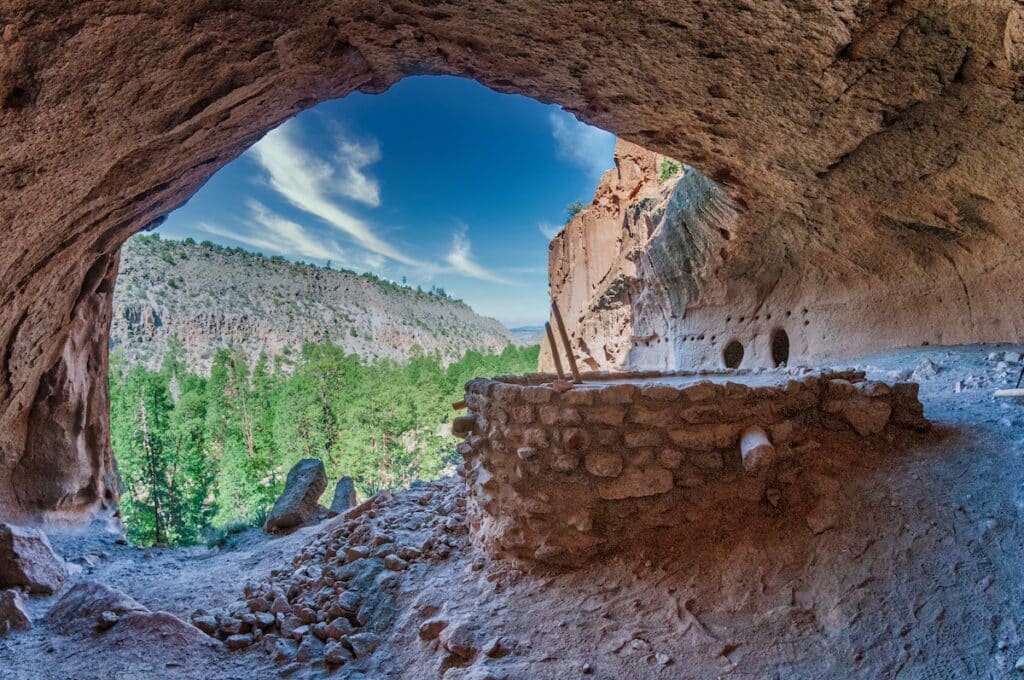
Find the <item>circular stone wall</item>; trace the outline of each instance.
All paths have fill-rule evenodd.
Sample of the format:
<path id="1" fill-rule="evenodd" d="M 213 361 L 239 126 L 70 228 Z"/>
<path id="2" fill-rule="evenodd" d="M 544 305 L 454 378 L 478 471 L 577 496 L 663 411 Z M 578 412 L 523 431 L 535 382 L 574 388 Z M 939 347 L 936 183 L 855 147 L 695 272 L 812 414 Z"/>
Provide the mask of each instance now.
<path id="1" fill-rule="evenodd" d="M 467 438 L 458 448 L 465 461 L 462 471 L 469 487 L 472 530 L 477 540 L 492 553 L 565 565 L 579 565 L 643 529 L 679 523 L 688 500 L 699 494 L 739 487 L 770 477 L 774 463 L 797 461 L 808 452 L 800 445 L 811 440 L 826 443 L 839 430 L 860 437 L 877 436 L 890 427 L 927 428 L 915 384 L 868 381 L 860 372 L 809 372 L 805 369 L 759 373 L 681 374 L 636 374 L 612 380 L 588 380 L 583 385 L 549 384 L 554 376 L 540 375 L 472 381 L 465 386 L 469 413 L 456 419 L 453 430 Z M 760 427 L 778 451 L 778 457 L 755 469 L 744 471 L 739 444 L 741 432 Z"/>

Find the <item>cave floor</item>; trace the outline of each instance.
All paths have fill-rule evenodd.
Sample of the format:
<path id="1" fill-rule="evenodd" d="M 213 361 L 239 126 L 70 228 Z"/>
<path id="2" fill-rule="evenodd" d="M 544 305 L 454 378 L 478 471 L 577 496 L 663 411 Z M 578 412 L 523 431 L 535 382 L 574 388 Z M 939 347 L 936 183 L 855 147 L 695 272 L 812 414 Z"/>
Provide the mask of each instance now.
<path id="1" fill-rule="evenodd" d="M 419 562 L 390 579 L 384 642 L 370 660 L 331 669 L 318 665 L 283 668 L 292 677 L 437 678 L 445 661 L 436 641 L 422 642 L 416 633 L 425 616 L 439 616 L 470 631 L 473 639 L 503 638 L 511 653 L 496 659 L 482 653 L 443 674 L 444 678 L 821 678 L 854 677 L 879 678 L 1024 677 L 1024 607 L 1022 500 L 1024 495 L 1024 402 L 992 399 L 992 390 L 1014 384 L 1019 367 L 986 359 L 987 354 L 1021 347 L 989 345 L 892 351 L 835 365 L 866 370 L 870 377 L 893 381 L 916 369 L 926 416 L 937 425 L 932 433 L 861 445 L 856 450 L 823 451 L 806 467 L 778 481 L 782 501 L 739 504 L 735 513 L 710 518 L 690 510 L 681 525 L 652 536 L 640 536 L 627 550 L 578 571 L 527 570 L 483 556 L 460 535 L 448 559 Z M 96 579 L 122 589 L 147 606 L 187 617 L 193 609 L 223 606 L 237 598 L 245 581 L 264 578 L 273 567 L 291 568 L 291 557 L 318 529 L 313 526 L 286 538 L 266 538 L 254 531 L 242 536 L 237 546 L 212 553 L 204 548 L 144 550 L 116 544 L 110 535 L 54 532 L 53 546 L 72 562 L 87 554 L 106 553 L 95 568 L 87 567 L 75 580 Z M 0 637 L 0 676 L 7 678 L 77 678 L 277 677 L 283 671 L 259 650 L 241 652 L 183 648 L 158 637 L 140 637 L 135 644 L 110 644 L 83 621 L 81 635 L 59 635 L 40 619 L 56 597 L 30 599 L 35 629 Z M 399 524 L 417 506 L 400 493 L 369 522 Z"/>

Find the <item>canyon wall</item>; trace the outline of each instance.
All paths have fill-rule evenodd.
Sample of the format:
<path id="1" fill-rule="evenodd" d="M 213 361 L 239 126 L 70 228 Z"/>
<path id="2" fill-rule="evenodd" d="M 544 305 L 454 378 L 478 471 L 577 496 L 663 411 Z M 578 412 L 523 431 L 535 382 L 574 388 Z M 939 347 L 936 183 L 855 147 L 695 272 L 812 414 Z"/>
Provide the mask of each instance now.
<path id="1" fill-rule="evenodd" d="M 111 348 L 121 351 L 128 364 L 142 363 L 157 370 L 173 338 L 181 342 L 186 365 L 207 374 L 217 349 L 229 346 L 244 349 L 253 364 L 263 352 L 272 360 L 277 356 L 298 355 L 303 343 L 327 341 L 365 359 L 407 360 L 417 347 L 426 354 L 438 353 L 445 364 L 459 359 L 469 350 L 499 353 L 513 340 L 509 332 L 496 320 L 480 316 L 465 303 L 434 292 L 425 292 L 351 272 L 280 260 L 224 247 L 147 237 L 130 239 L 122 249 L 111 328 Z"/>
<path id="2" fill-rule="evenodd" d="M 664 156 L 620 140 L 615 153 L 615 168 L 604 175 L 591 204 L 572 218 L 549 245 L 549 278 L 552 299 L 561 309 L 577 361 L 590 370 L 664 370 L 809 365 L 895 347 L 1019 340 L 1024 330 L 1024 309 L 1007 302 L 1006 293 L 1024 274 L 1024 263 L 1010 247 L 1021 224 L 1020 205 L 969 192 L 945 197 L 953 206 L 935 205 L 937 221 L 925 223 L 881 216 L 872 234 L 827 223 L 819 226 L 814 237 L 778 229 L 752 242 L 743 233 L 750 228 L 724 188 L 689 166 L 670 178 L 663 173 Z M 544 341 L 539 369 L 554 370 L 550 347 Z"/>
<path id="3" fill-rule="evenodd" d="M 889 309 L 860 334 L 926 331 L 947 343 L 971 336 L 974 324 L 993 324 L 992 333 L 1013 334 L 1021 324 L 1016 305 L 970 295 L 982 279 L 1012 291 L 1024 188 L 1024 6 L 1013 0 L 970 3 L 959 0 L 836 0 L 830 3 L 675 1 L 635 3 L 474 0 L 470 2 L 311 0 L 301 6 L 258 0 L 216 3 L 97 0 L 73 3 L 8 1 L 0 10 L 0 223 L 7 245 L 0 253 L 0 517 L 44 519 L 56 511 L 86 515 L 117 497 L 108 466 L 81 462 L 81 441 L 89 449 L 85 462 L 106 460 L 104 360 L 109 290 L 95 284 L 126 239 L 182 204 L 215 172 L 280 122 L 316 103 L 355 91 L 380 92 L 406 75 L 447 74 L 474 78 L 488 86 L 554 103 L 632 142 L 688 163 L 722 188 L 725 234 L 711 234 L 701 272 L 680 271 L 679 281 L 694 281 L 700 299 L 720 307 L 736 304 L 735 318 L 754 316 L 769 290 L 789 301 L 827 287 L 844 293 L 831 299 L 834 318 L 847 306 Z M 931 316 L 905 314 L 941 294 Z M 809 321 L 820 335 L 829 317 L 818 310 Z M 635 335 L 649 335 L 654 326 L 638 317 Z M 935 273 L 943 273 L 940 284 L 922 286 Z M 67 463 L 74 474 L 49 474 Z"/>

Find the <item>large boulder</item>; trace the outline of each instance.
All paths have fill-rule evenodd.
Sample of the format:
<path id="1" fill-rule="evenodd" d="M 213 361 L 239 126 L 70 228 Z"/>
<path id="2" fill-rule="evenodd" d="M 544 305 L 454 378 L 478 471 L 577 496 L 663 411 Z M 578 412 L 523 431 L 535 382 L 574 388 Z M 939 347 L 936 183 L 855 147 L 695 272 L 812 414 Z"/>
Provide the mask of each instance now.
<path id="1" fill-rule="evenodd" d="M 313 521 L 320 513 L 319 499 L 327 485 L 327 478 L 322 461 L 315 459 L 302 459 L 288 473 L 284 491 L 277 500 L 266 521 L 265 530 L 269 532 L 287 531 Z"/>
<path id="2" fill-rule="evenodd" d="M 51 594 L 61 589 L 66 577 L 64 561 L 55 554 L 45 534 L 39 530 L 0 522 L 0 587 L 24 587 L 31 593 Z"/>
<path id="3" fill-rule="evenodd" d="M 0 635 L 4 635 L 9 630 L 28 631 L 32 626 L 31 621 L 20 593 L 15 590 L 7 590 L 0 593 Z"/>
<path id="4" fill-rule="evenodd" d="M 122 591 L 98 582 L 90 581 L 77 584 L 66 592 L 47 614 L 46 619 L 58 633 L 69 634 L 83 628 L 83 620 L 87 628 L 92 628 L 106 611 L 120 617 L 133 613 L 143 613 L 148 611 L 144 606 Z"/>
<path id="5" fill-rule="evenodd" d="M 98 582 L 84 582 L 77 584 L 66 592 L 46 615 L 47 624 L 59 634 L 76 637 L 88 637 L 94 647 L 115 650 L 122 656 L 128 647 L 142 654 L 154 654 L 181 662 L 183 657 L 189 657 L 201 648 L 219 648 L 220 644 L 207 636 L 198 628 L 167 612 L 151 611 L 122 591 Z"/>
<path id="6" fill-rule="evenodd" d="M 333 499 L 330 508 L 330 513 L 332 516 L 342 514 L 357 504 L 357 497 L 353 479 L 347 476 L 342 478 L 336 483 Z"/>

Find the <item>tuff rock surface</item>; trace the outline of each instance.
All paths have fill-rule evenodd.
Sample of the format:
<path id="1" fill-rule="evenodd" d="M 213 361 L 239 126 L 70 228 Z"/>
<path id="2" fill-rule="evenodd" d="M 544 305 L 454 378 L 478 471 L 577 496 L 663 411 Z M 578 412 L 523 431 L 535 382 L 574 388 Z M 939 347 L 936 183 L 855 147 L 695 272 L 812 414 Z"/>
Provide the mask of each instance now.
<path id="1" fill-rule="evenodd" d="M 61 589 L 66 577 L 66 569 L 63 561 L 53 550 L 46 535 L 39 530 L 0 522 L 0 587 L 21 587 L 32 593 L 51 594 Z"/>
<path id="2" fill-rule="evenodd" d="M 901 338 L 924 333 L 947 342 L 1010 335 L 1022 326 L 1020 306 L 971 292 L 981 284 L 1008 291 L 1020 280 L 1016 254 L 1024 172 L 1024 48 L 1021 5 L 1013 0 L 795 3 L 785 1 L 610 3 L 595 0 L 433 3 L 314 0 L 297 12 L 290 4 L 245 0 L 227 5 L 143 0 L 129 5 L 101 0 L 89 3 L 13 3 L 0 12 L 0 212 L 6 246 L 0 255 L 0 511 L 4 517 L 76 516 L 110 507 L 118 495 L 107 425 L 106 348 L 117 250 L 132 233 L 158 223 L 214 173 L 278 123 L 320 101 L 356 91 L 379 92 L 411 73 L 468 76 L 496 89 L 558 103 L 588 122 L 691 165 L 721 188 L 724 210 L 699 231 L 697 269 L 675 272 L 655 263 L 660 288 L 629 334 L 649 339 L 671 324 L 650 315 L 678 317 L 697 300 L 709 310 L 690 316 L 693 325 L 718 323 L 722 305 L 736 305 L 738 316 L 755 317 L 767 299 L 790 302 L 825 290 L 827 304 L 799 322 L 816 325 L 792 343 L 811 353 L 832 314 L 850 314 L 877 322 L 854 330 Z M 670 355 L 660 350 L 642 361 L 655 363 Z M 771 312 L 803 314 L 788 304 Z"/>
<path id="3" fill-rule="evenodd" d="M 32 628 L 31 618 L 26 609 L 24 601 L 17 589 L 0 591 L 0 636 L 12 630 L 17 631 L 26 631 Z"/>

